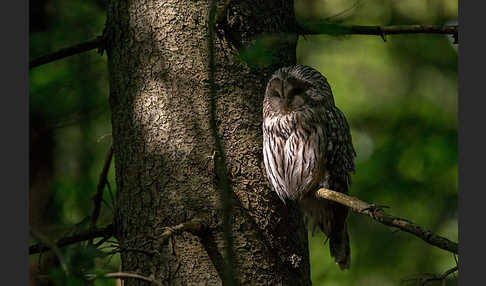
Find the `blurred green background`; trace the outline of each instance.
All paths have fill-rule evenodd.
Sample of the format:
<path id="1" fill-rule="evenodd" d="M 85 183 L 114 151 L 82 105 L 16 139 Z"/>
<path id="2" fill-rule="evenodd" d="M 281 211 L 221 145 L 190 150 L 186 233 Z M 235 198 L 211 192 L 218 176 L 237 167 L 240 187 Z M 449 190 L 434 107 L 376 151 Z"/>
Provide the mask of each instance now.
<path id="1" fill-rule="evenodd" d="M 362 200 L 390 206 L 390 213 L 410 220 L 454 241 L 458 241 L 457 220 L 457 49 L 445 35 L 401 35 L 387 36 L 387 43 L 377 36 L 300 36 L 297 51 L 298 62 L 316 68 L 326 76 L 332 87 L 337 106 L 344 112 L 351 126 L 354 145 L 358 155 L 351 193 Z M 52 240 L 72 229 L 86 229 L 89 224 L 83 221 L 92 212 L 92 200 L 105 157 L 111 143 L 111 128 L 108 101 L 108 74 L 105 57 L 92 51 L 30 69 L 30 224 Z M 363 216 L 351 214 L 349 218 L 352 254 L 352 262 L 350 271 L 341 272 L 331 259 L 322 233 L 310 238 L 311 276 L 314 285 L 399 285 L 401 280 L 422 273 L 441 273 L 456 265 L 454 258 L 450 253 L 431 246 L 409 234 L 395 231 Z M 300 21 L 321 20 L 343 24 L 366 25 L 448 24 L 457 22 L 457 0 L 362 1 L 349 0 L 295 0 L 296 15 Z M 101 34 L 106 17 L 104 0 L 80 1 L 40 0 L 30 2 L 30 59 L 93 38 Z M 78 253 L 86 253 L 88 260 L 95 257 L 94 264 L 82 265 L 93 272 L 118 271 L 119 256 L 99 258 L 99 253 L 85 248 L 71 247 L 65 250 L 70 264 L 81 263 Z M 110 223 L 112 212 L 110 195 L 106 189 L 98 227 Z M 31 255 L 31 277 L 44 270 L 38 265 L 39 255 Z M 96 280 L 95 285 L 115 285 L 115 280 Z M 108 176 L 111 187 L 115 191 L 113 166 Z M 58 272 L 51 271 L 52 278 L 61 279 Z M 78 285 L 79 281 L 67 280 L 63 282 Z M 109 251 L 110 243 L 105 243 L 104 251 Z M 412 281 L 403 285 L 417 285 Z M 447 285 L 457 285 L 454 280 Z M 37 285 L 33 278 L 30 285 Z M 40 258 L 47 261 L 49 255 Z"/>

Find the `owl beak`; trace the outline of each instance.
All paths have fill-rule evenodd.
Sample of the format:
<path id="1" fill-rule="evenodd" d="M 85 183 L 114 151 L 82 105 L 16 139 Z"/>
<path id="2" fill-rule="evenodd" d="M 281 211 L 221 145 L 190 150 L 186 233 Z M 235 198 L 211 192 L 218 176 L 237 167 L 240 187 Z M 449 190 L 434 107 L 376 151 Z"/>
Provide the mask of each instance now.
<path id="1" fill-rule="evenodd" d="M 288 97 L 286 95 L 283 100 L 283 103 L 281 109 L 283 113 L 288 113 L 289 111 L 290 101 Z"/>
<path id="2" fill-rule="evenodd" d="M 289 108 L 290 102 L 289 97 L 286 91 L 286 88 L 288 88 L 282 80 L 282 84 L 280 88 L 280 94 L 283 95 L 281 108 L 281 112 L 285 114 L 289 112 Z"/>

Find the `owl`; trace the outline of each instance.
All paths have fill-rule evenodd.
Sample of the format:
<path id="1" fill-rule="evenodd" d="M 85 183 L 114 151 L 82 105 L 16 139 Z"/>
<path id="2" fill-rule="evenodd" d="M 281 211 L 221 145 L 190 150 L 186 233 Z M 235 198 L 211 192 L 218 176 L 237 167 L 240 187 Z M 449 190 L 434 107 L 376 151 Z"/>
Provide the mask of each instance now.
<path id="1" fill-rule="evenodd" d="M 263 147 L 264 163 L 267 177 L 273 189 L 282 200 L 297 200 L 305 213 L 314 223 L 314 229 L 319 228 L 329 240 L 330 254 L 342 270 L 350 267 L 350 254 L 349 237 L 346 223 L 347 208 L 337 203 L 315 197 L 315 191 L 322 187 L 347 194 L 351 181 L 350 173 L 354 172 L 354 158 L 356 154 L 353 147 L 349 126 L 344 115 L 335 105 L 330 85 L 321 73 L 308 66 L 297 65 L 281 68 L 274 73 L 267 84 L 263 105 Z"/>

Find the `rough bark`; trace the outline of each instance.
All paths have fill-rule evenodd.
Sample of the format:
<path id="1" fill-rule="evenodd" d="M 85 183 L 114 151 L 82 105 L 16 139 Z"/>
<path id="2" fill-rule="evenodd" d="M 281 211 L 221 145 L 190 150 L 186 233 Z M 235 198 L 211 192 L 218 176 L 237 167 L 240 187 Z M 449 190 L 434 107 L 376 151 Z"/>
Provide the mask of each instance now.
<path id="1" fill-rule="evenodd" d="M 107 47 L 110 76 L 110 103 L 112 111 L 113 137 L 117 186 L 117 208 L 115 216 L 115 232 L 122 249 L 138 249 L 156 253 L 150 256 L 140 251 L 122 251 L 122 271 L 151 275 L 165 285 L 222 285 L 223 236 L 221 230 L 221 214 L 213 158 L 215 149 L 210 127 L 210 100 L 208 86 L 208 2 L 179 0 L 155 1 L 134 0 L 130 1 L 112 0 L 108 6 Z M 294 64 L 296 39 L 279 42 L 275 65 L 264 68 L 251 68 L 235 59 L 236 49 L 250 45 L 260 34 L 296 30 L 292 0 L 232 1 L 226 13 L 217 13 L 225 16 L 217 27 L 218 36 L 215 41 L 217 98 L 216 109 L 218 132 L 224 147 L 228 172 L 233 192 L 232 230 L 236 268 L 237 284 L 248 285 L 310 285 L 307 236 L 301 212 L 295 203 L 283 204 L 270 189 L 262 170 L 262 102 L 266 81 L 277 67 Z M 210 223 L 203 231 L 177 233 L 163 245 L 157 238 L 165 231 L 164 227 L 177 225 L 202 216 Z M 148 283 L 134 279 L 125 281 L 127 286 Z"/>

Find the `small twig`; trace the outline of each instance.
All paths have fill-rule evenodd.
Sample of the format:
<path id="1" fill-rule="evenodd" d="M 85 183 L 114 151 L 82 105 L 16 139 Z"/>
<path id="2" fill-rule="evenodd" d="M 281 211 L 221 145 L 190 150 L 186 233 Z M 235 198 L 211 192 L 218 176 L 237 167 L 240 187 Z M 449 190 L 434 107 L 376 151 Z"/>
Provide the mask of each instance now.
<path id="1" fill-rule="evenodd" d="M 99 48 L 104 46 L 104 40 L 103 36 L 98 36 L 97 38 L 81 43 L 65 48 L 61 49 L 57 51 L 34 59 L 29 62 L 29 69 L 64 58 L 81 53 L 94 49 Z"/>
<path id="2" fill-rule="evenodd" d="M 456 266 L 448 270 L 441 275 L 441 278 L 444 279 L 449 276 L 449 275 L 458 271 L 458 266 Z"/>
<path id="3" fill-rule="evenodd" d="M 100 237 L 111 237 L 113 234 L 113 225 L 111 224 L 103 228 L 97 229 L 91 229 L 87 231 L 71 236 L 62 238 L 58 240 L 55 244 L 50 245 L 41 244 L 31 245 L 29 248 L 29 255 L 35 254 L 44 251 L 51 249 L 53 245 L 58 246 L 56 247 L 61 247 L 73 244 L 80 242 L 89 240 Z"/>
<path id="4" fill-rule="evenodd" d="M 40 243 L 53 250 L 54 253 L 58 259 L 59 263 L 60 263 L 63 270 L 66 274 L 69 274 L 69 271 L 63 255 L 62 253 L 56 244 L 52 242 L 46 237 L 40 233 L 35 230 L 31 228 L 30 231 L 31 235 L 36 239 L 40 241 Z"/>
<path id="5" fill-rule="evenodd" d="M 356 8 L 361 4 L 361 0 L 357 0 L 352 6 L 344 10 L 333 15 L 329 16 L 322 20 L 327 21 L 331 21 L 333 19 L 341 16 Z M 334 21 L 332 22 L 337 22 L 335 21 Z"/>
<path id="6" fill-rule="evenodd" d="M 104 199 L 102 199 L 102 203 L 110 210 L 112 210 L 112 205 L 111 205 Z"/>
<path id="7" fill-rule="evenodd" d="M 420 286 L 424 286 L 428 283 L 434 281 L 441 281 L 444 286 L 445 284 L 446 278 L 451 274 L 459 270 L 457 266 L 448 270 L 439 276 L 430 278 L 426 278 L 421 281 Z"/>
<path id="8" fill-rule="evenodd" d="M 199 232 L 200 231 L 207 227 L 207 222 L 202 218 L 197 218 L 188 222 L 182 223 L 178 225 L 171 227 L 166 227 L 164 232 L 158 238 L 159 241 L 161 245 L 163 245 L 167 242 L 169 238 L 175 234 L 180 232 L 187 231 L 193 233 Z"/>
<path id="9" fill-rule="evenodd" d="M 95 228 L 98 219 L 100 214 L 101 208 L 101 203 L 103 195 L 103 191 L 105 186 L 107 182 L 107 177 L 108 173 L 111 163 L 113 155 L 113 148 L 111 145 L 106 155 L 104 165 L 101 173 L 99 179 L 97 187 L 97 192 L 93 198 L 94 206 L 93 212 L 91 217 L 91 221 L 90 228 Z"/>
<path id="10" fill-rule="evenodd" d="M 358 213 L 370 216 L 375 220 L 383 224 L 401 229 L 418 237 L 430 244 L 453 253 L 458 253 L 458 244 L 448 239 L 435 234 L 428 230 L 410 221 L 387 214 L 382 209 L 375 210 L 372 205 L 353 197 L 327 189 L 322 188 L 316 191 L 315 195 L 319 198 L 331 200 L 346 206 Z"/>
<path id="11" fill-rule="evenodd" d="M 103 238 L 94 245 L 96 249 L 97 248 L 100 247 L 103 243 L 107 242 L 110 238 L 111 237 L 105 237 Z"/>
<path id="12" fill-rule="evenodd" d="M 457 271 L 458 271 L 458 267 L 456 266 L 448 270 L 441 275 L 441 278 L 444 279 L 451 274 Z"/>
<path id="13" fill-rule="evenodd" d="M 109 132 L 99 137 L 98 138 L 96 141 L 98 143 L 99 143 L 107 137 L 110 136 L 112 136 L 112 132 Z"/>
<path id="14" fill-rule="evenodd" d="M 115 272 L 113 273 L 107 273 L 103 276 L 107 278 L 113 278 L 126 279 L 130 278 L 142 280 L 158 285 L 162 286 L 163 284 L 160 282 L 151 277 L 149 277 L 134 273 L 122 272 Z"/>
<path id="15" fill-rule="evenodd" d="M 401 34 L 449 34 L 453 35 L 458 33 L 458 25 L 448 26 L 420 25 L 409 25 L 407 26 L 386 26 L 382 27 L 378 26 L 351 26 L 352 34 L 373 35 L 379 35 L 386 34 L 384 35 Z"/>
<path id="16" fill-rule="evenodd" d="M 300 30 L 299 34 L 306 35 L 316 35 L 320 34 L 339 35 L 376 35 L 385 38 L 386 35 L 403 34 L 447 34 L 457 36 L 458 32 L 458 25 L 443 26 L 435 25 L 413 25 L 391 26 L 361 26 L 355 25 L 351 26 L 341 25 L 330 23 L 313 23 L 309 22 L 304 24 L 298 29 Z"/>

